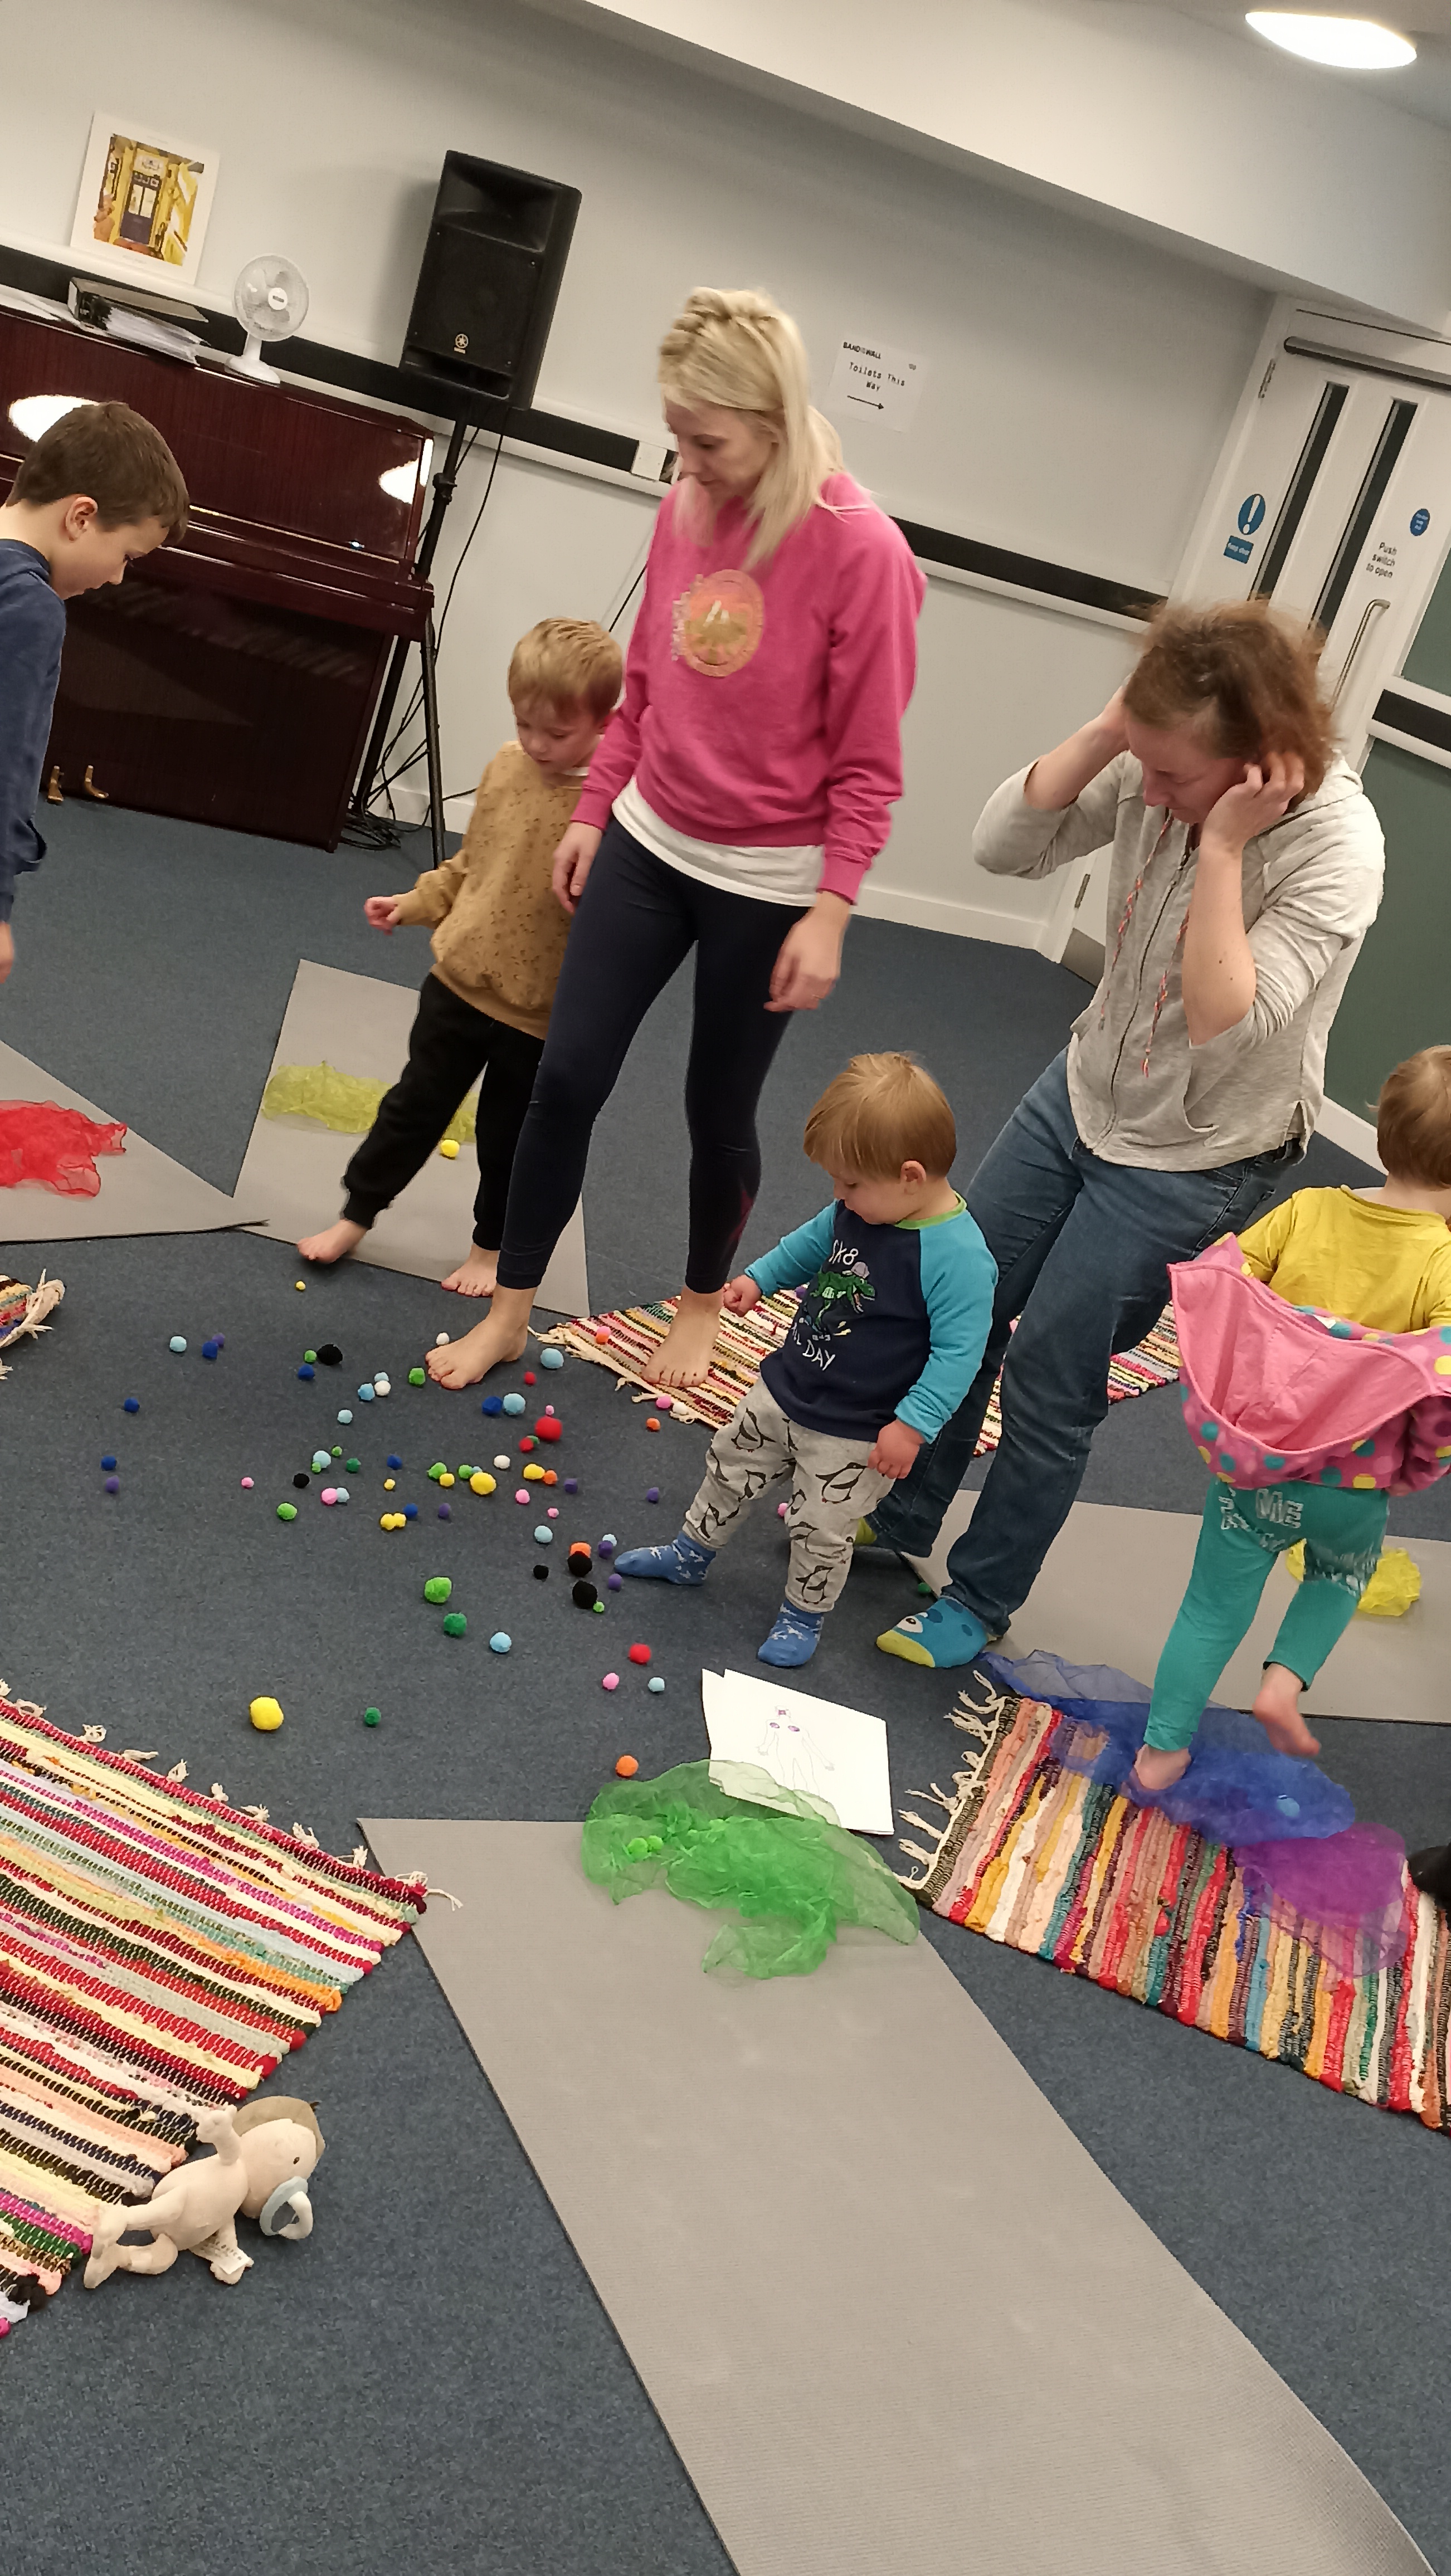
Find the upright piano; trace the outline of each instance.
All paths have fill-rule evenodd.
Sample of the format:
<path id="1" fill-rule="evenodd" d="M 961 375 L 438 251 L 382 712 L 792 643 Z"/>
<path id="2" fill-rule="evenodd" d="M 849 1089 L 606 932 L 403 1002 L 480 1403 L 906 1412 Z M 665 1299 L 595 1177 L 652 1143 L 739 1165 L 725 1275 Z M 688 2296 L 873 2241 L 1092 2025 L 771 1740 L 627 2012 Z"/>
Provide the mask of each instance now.
<path id="1" fill-rule="evenodd" d="M 26 445 L 12 412 L 28 395 L 123 401 L 155 423 L 176 456 L 192 501 L 187 532 L 130 568 L 123 584 L 71 600 L 47 769 L 67 796 L 91 788 L 119 805 L 335 849 L 393 638 L 422 636 L 432 592 L 411 573 L 424 497 L 421 467 L 428 433 L 408 419 L 293 385 L 259 385 L 206 362 L 196 365 L 140 351 L 89 329 L 0 308 L 0 499 L 6 498 Z"/>

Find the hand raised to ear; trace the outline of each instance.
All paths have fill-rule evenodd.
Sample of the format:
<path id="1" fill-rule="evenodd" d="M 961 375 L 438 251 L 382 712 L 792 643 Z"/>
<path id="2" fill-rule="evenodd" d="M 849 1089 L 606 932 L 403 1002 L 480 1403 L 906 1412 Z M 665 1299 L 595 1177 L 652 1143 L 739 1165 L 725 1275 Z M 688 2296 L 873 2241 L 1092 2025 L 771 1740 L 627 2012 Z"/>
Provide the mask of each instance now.
<path id="1" fill-rule="evenodd" d="M 1251 841 L 1276 824 L 1305 789 L 1304 761 L 1296 754 L 1271 752 L 1262 764 L 1247 763 L 1242 780 L 1227 790 L 1210 812 L 1203 827 L 1203 843 L 1240 852 Z"/>

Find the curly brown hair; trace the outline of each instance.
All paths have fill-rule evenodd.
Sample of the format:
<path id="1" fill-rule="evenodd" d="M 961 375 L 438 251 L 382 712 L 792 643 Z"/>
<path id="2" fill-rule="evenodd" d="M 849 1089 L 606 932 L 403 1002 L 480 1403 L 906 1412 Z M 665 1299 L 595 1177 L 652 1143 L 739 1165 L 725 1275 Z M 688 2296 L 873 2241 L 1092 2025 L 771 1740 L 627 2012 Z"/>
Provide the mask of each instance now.
<path id="1" fill-rule="evenodd" d="M 1428 1188 L 1444 1189 L 1451 1185 L 1451 1047 L 1440 1045 L 1424 1048 L 1397 1066 L 1386 1080 L 1377 1103 L 1377 1149 L 1386 1172 L 1394 1178 Z"/>
<path id="2" fill-rule="evenodd" d="M 1252 599 L 1197 607 L 1165 603 L 1155 613 L 1144 650 L 1124 690 L 1124 705 L 1134 720 L 1160 731 L 1188 725 L 1199 730 L 1217 755 L 1257 762 L 1271 752 L 1297 755 L 1304 765 L 1306 794 L 1316 792 L 1336 749 L 1332 713 L 1319 692 L 1318 663 L 1324 640 L 1318 630 L 1274 610 L 1268 603 Z"/>

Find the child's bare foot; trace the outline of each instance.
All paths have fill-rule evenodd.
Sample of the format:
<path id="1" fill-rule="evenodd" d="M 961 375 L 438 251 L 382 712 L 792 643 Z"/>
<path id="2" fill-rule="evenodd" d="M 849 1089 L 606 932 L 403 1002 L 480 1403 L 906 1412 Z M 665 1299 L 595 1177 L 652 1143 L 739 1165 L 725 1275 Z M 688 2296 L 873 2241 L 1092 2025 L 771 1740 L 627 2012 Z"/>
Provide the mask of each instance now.
<path id="1" fill-rule="evenodd" d="M 1188 1748 L 1160 1749 L 1144 1745 L 1139 1749 L 1132 1775 L 1134 1784 L 1150 1796 L 1160 1794 L 1179 1780 L 1190 1765 L 1190 1752 Z"/>
<path id="2" fill-rule="evenodd" d="M 364 1238 L 367 1229 L 360 1224 L 340 1218 L 332 1227 L 299 1241 L 297 1248 L 302 1259 L 321 1264 L 331 1264 L 351 1254 Z"/>
<path id="3" fill-rule="evenodd" d="M 445 1388 L 459 1389 L 479 1381 L 495 1366 L 520 1359 L 526 1348 L 533 1291 L 525 1290 L 497 1290 L 490 1313 L 474 1328 L 454 1342 L 429 1350 L 425 1362 L 432 1380 Z"/>
<path id="4" fill-rule="evenodd" d="M 1314 1756 L 1321 1750 L 1319 1742 L 1310 1732 L 1299 1707 L 1300 1678 L 1286 1667 L 1271 1663 L 1266 1667 L 1262 1685 L 1251 1712 L 1264 1728 L 1276 1750 L 1296 1756 Z"/>
<path id="5" fill-rule="evenodd" d="M 498 1251 L 473 1245 L 464 1261 L 440 1283 L 443 1288 L 468 1297 L 493 1297 L 497 1283 Z"/>
<path id="6" fill-rule="evenodd" d="M 685 1290 L 679 1298 L 676 1315 L 654 1366 L 648 1373 L 654 1383 L 666 1388 L 686 1387 L 703 1383 L 711 1367 L 721 1307 L 721 1295 Z"/>

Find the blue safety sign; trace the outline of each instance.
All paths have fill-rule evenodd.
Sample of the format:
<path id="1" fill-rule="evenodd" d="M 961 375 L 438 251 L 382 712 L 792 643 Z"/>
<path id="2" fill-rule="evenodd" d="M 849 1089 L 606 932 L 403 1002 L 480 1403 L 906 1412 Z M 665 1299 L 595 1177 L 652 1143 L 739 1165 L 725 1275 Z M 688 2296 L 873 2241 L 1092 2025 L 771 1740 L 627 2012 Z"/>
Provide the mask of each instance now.
<path id="1" fill-rule="evenodd" d="M 1430 511 L 1422 506 L 1414 512 L 1409 523 L 1411 535 L 1419 537 L 1426 532 L 1430 524 Z"/>
<path id="2" fill-rule="evenodd" d="M 1248 563 L 1254 550 L 1252 541 L 1247 538 L 1231 536 L 1223 550 L 1227 558 L 1243 564 Z"/>
<path id="3" fill-rule="evenodd" d="M 1266 513 L 1266 501 L 1261 493 L 1251 493 L 1241 504 L 1237 514 L 1237 526 L 1241 536 L 1253 536 L 1263 523 Z"/>

